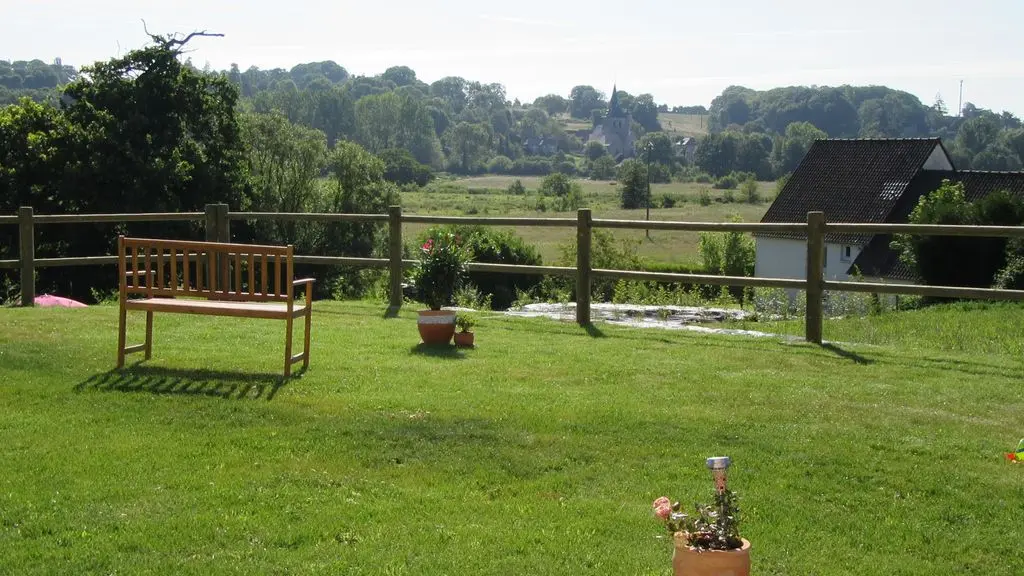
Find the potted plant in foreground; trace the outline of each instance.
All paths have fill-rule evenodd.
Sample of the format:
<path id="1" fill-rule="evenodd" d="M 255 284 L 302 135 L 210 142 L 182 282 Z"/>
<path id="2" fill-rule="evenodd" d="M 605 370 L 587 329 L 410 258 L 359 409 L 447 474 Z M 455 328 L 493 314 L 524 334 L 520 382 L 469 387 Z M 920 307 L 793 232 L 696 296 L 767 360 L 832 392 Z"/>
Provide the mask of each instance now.
<path id="1" fill-rule="evenodd" d="M 463 313 L 456 315 L 456 326 L 458 330 L 454 335 L 454 341 L 456 346 L 470 348 L 474 346 L 474 333 L 470 330 L 477 323 L 473 316 Z"/>
<path id="2" fill-rule="evenodd" d="M 450 232 L 438 232 L 421 246 L 418 263 L 415 269 L 413 278 L 419 297 L 430 309 L 419 311 L 418 328 L 424 344 L 446 344 L 452 339 L 455 327 L 455 312 L 441 308 L 450 303 L 454 292 L 466 277 L 466 264 L 469 260 L 468 250 L 460 244 L 458 236 Z"/>
<path id="3" fill-rule="evenodd" d="M 673 568 L 674 576 L 750 576 L 750 542 L 739 535 L 739 510 L 736 504 L 736 495 L 726 488 L 726 470 L 729 464 L 728 457 L 708 458 L 707 465 L 715 474 L 716 491 L 714 503 L 710 505 L 696 504 L 693 514 L 684 512 L 679 502 L 673 502 L 667 497 L 658 498 L 653 504 L 654 512 L 665 524 L 674 541 Z"/>

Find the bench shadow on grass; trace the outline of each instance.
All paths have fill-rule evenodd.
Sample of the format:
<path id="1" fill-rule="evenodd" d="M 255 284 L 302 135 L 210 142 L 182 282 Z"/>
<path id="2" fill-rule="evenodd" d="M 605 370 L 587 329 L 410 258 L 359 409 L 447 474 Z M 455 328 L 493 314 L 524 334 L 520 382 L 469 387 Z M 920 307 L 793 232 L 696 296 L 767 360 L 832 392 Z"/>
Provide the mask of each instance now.
<path id="1" fill-rule="evenodd" d="M 146 366 L 137 364 L 121 370 L 113 370 L 92 376 L 74 387 L 77 392 L 92 390 L 107 392 L 143 392 L 166 395 L 206 396 L 228 399 L 261 399 L 272 400 L 277 393 L 288 381 L 283 376 L 276 374 L 202 370 L 187 370 L 171 368 Z"/>

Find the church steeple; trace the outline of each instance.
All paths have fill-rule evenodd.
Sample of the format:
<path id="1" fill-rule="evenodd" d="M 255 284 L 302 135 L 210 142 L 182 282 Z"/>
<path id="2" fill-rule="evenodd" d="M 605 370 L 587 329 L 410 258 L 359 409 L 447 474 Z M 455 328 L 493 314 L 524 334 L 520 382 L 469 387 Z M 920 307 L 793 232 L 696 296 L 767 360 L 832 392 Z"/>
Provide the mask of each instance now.
<path id="1" fill-rule="evenodd" d="M 613 118 L 624 118 L 625 114 L 620 105 L 617 93 L 617 86 L 613 84 L 613 88 L 609 103 L 609 108 L 608 117 Z"/>

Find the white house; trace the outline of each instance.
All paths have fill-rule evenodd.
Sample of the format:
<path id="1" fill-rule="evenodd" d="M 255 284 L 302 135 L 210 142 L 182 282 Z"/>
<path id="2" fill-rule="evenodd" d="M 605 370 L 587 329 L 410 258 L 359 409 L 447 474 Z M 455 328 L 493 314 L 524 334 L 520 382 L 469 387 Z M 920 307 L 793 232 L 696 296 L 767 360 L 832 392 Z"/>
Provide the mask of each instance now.
<path id="1" fill-rule="evenodd" d="M 936 189 L 944 178 L 956 178 L 958 174 L 940 140 L 935 139 L 829 139 L 816 141 L 801 162 L 762 219 L 763 223 L 805 222 L 809 211 L 824 211 L 826 222 L 872 223 L 904 222 L 920 196 Z M 846 280 L 856 271 L 866 278 L 905 282 L 913 282 L 913 275 L 890 249 L 888 236 L 826 234 L 825 280 Z M 802 279 L 806 277 L 806 234 L 792 233 L 755 233 L 756 245 L 755 275 L 759 277 Z"/>

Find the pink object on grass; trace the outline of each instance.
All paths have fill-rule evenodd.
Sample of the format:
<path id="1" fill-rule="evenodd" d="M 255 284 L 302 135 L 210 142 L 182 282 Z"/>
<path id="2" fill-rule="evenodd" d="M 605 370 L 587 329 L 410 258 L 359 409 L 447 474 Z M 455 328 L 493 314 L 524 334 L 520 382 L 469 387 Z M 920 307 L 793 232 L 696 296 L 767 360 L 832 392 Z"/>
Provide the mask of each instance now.
<path id="1" fill-rule="evenodd" d="M 76 308 L 87 307 L 87 305 L 81 302 L 72 299 L 46 294 L 35 298 L 34 303 L 35 305 L 43 307 L 63 307 Z"/>

